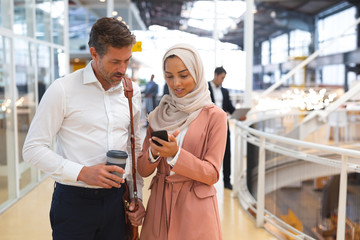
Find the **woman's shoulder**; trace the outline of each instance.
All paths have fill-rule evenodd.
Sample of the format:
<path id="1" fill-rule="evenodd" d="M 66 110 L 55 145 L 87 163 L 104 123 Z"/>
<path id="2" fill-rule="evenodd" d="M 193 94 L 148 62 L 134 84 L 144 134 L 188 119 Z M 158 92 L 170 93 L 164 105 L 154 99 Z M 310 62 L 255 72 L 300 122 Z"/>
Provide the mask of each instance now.
<path id="1" fill-rule="evenodd" d="M 219 107 L 214 104 L 212 104 L 212 105 L 204 107 L 203 111 L 208 111 L 211 115 L 221 117 L 225 117 L 226 119 L 226 113 L 223 109 Z"/>
<path id="2" fill-rule="evenodd" d="M 218 131 L 216 130 L 220 130 L 219 135 L 221 131 L 222 132 L 221 128 L 225 129 L 227 125 L 227 115 L 225 111 L 222 108 L 218 107 L 214 104 L 213 105 L 205 107 L 202 112 L 203 116 L 201 119 L 203 120 L 202 125 L 206 121 L 209 128 Z"/>

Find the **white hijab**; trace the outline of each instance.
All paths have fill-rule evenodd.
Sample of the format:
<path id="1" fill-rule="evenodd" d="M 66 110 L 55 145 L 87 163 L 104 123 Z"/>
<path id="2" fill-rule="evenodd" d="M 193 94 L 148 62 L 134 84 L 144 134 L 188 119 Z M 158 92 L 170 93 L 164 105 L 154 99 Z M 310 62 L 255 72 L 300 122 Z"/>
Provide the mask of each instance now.
<path id="1" fill-rule="evenodd" d="M 174 55 L 180 58 L 193 78 L 196 84 L 195 88 L 188 94 L 180 98 L 178 97 L 170 90 L 168 95 L 164 95 L 159 104 L 149 115 L 148 118 L 149 124 L 154 131 L 161 130 L 166 130 L 171 133 L 178 129 L 180 131 L 188 127 L 191 122 L 199 115 L 203 107 L 208 106 L 213 104 L 211 100 L 208 84 L 204 77 L 204 68 L 200 56 L 195 48 L 187 44 L 177 44 L 170 48 L 164 55 L 162 67 L 165 75 L 165 62 L 168 57 Z"/>

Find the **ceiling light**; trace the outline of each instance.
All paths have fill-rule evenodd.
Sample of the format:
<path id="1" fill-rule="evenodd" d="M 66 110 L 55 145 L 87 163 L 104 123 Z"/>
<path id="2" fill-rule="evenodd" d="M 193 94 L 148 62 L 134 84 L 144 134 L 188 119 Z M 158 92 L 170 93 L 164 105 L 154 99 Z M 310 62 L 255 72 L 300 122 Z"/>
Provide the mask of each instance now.
<path id="1" fill-rule="evenodd" d="M 151 25 L 150 27 L 149 25 L 149 30 L 152 31 L 163 31 L 167 30 L 167 28 L 163 26 L 155 25 Z"/>
<path id="2" fill-rule="evenodd" d="M 275 11 L 271 11 L 270 14 L 271 19 L 272 18 L 276 18 L 276 12 Z"/>
<path id="3" fill-rule="evenodd" d="M 237 23 L 235 22 L 233 22 L 230 27 L 231 30 L 235 30 L 237 27 Z"/>
<path id="4" fill-rule="evenodd" d="M 202 29 L 209 31 L 214 31 L 215 19 L 214 14 L 216 11 L 216 25 L 217 31 L 223 32 L 229 29 L 233 25 L 234 21 L 238 21 L 244 13 L 246 9 L 246 4 L 241 1 L 217 1 L 216 6 L 216 10 L 214 2 L 209 1 L 195 1 L 191 10 L 187 9 L 184 9 L 181 14 L 182 18 L 188 19 L 187 25 L 191 27 Z"/>

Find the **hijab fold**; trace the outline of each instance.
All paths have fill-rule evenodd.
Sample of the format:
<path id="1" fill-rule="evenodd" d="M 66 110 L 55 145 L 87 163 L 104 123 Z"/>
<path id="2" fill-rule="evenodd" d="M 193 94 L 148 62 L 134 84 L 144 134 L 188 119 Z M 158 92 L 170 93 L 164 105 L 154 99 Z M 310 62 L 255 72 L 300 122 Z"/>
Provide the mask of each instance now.
<path id="1" fill-rule="evenodd" d="M 170 134 L 177 130 L 182 130 L 188 127 L 193 120 L 199 115 L 203 107 L 208 106 L 213 104 L 211 100 L 210 93 L 207 82 L 204 77 L 204 68 L 200 56 L 195 48 L 187 44 L 177 44 L 170 48 L 164 55 L 162 62 L 163 71 L 165 77 L 165 62 L 168 57 L 174 55 L 180 58 L 195 81 L 195 88 L 186 95 L 180 98 L 178 97 L 169 89 L 169 95 L 164 95 L 161 100 L 158 106 L 149 114 L 148 119 L 150 127 L 155 131 L 160 130 L 167 130 Z"/>

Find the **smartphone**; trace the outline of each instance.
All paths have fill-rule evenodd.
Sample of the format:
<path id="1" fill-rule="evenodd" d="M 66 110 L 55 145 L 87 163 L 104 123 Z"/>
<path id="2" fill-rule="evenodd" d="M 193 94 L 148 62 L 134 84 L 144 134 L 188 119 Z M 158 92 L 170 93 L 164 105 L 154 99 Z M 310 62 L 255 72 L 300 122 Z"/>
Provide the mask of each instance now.
<path id="1" fill-rule="evenodd" d="M 151 132 L 151 137 L 153 137 L 154 136 L 159 138 L 165 141 L 168 141 L 168 134 L 166 130 L 161 130 L 159 131 L 155 131 Z M 154 140 L 153 141 L 154 143 L 159 146 L 163 146 L 160 143 Z"/>

